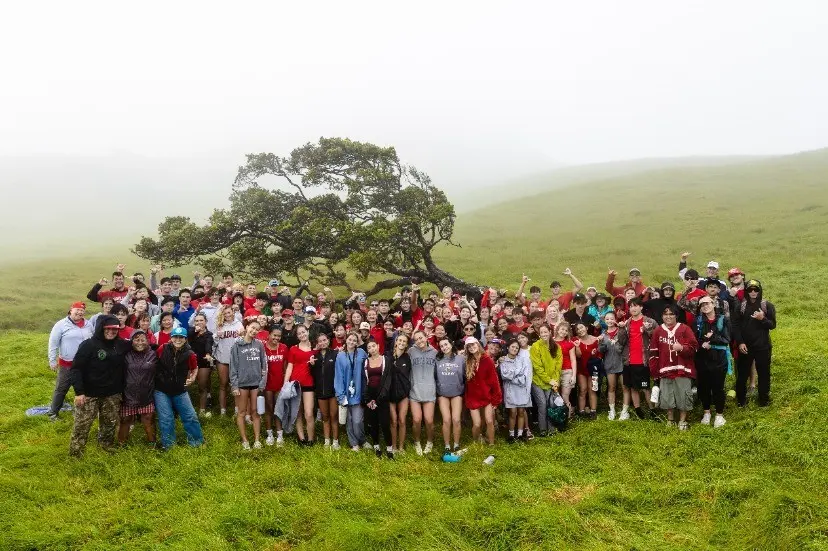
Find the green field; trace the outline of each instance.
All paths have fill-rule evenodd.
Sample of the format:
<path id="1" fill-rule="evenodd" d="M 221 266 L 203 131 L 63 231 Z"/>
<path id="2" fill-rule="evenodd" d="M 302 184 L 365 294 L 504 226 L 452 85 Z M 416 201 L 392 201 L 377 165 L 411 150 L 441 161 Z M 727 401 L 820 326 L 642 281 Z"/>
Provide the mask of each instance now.
<path id="1" fill-rule="evenodd" d="M 765 297 L 777 305 L 778 328 L 774 333 L 773 406 L 761 410 L 752 405 L 739 412 L 729 400 L 726 426 L 718 430 L 696 424 L 685 434 L 651 422 L 580 422 L 565 434 L 519 446 L 496 445 L 494 466 L 480 464 L 492 450 L 474 444 L 460 464 L 443 464 L 436 455 L 420 459 L 411 452 L 393 463 L 360 453 L 300 449 L 294 445 L 243 454 L 232 421 L 215 419 L 205 422 L 206 449 L 178 449 L 160 455 L 143 448 L 140 429 L 133 432 L 130 446 L 109 457 L 91 443 L 83 461 L 67 458 L 70 417 L 53 424 L 41 418 L 25 418 L 23 410 L 50 399 L 54 376 L 45 363 L 46 331 L 72 301 L 84 296 L 91 284 L 122 261 L 132 270 L 138 261 L 126 253 L 130 242 L 74 257 L 66 252 L 49 259 L 5 262 L 0 271 L 0 519 L 0 549 L 140 549 L 436 548 L 445 549 L 828 549 L 828 475 L 825 467 L 828 448 L 828 328 L 821 291 L 813 289 L 828 278 L 828 150 L 785 157 L 621 171 L 508 201 L 502 201 L 459 216 L 454 239 L 463 246 L 440 251 L 440 261 L 461 278 L 515 290 L 524 272 L 544 289 L 568 266 L 587 284 L 602 286 L 608 266 L 624 273 L 631 265 L 641 269 L 646 283 L 675 280 L 680 251 L 692 250 L 691 265 L 700 267 L 713 257 L 725 268 L 736 264 L 765 283 Z"/>

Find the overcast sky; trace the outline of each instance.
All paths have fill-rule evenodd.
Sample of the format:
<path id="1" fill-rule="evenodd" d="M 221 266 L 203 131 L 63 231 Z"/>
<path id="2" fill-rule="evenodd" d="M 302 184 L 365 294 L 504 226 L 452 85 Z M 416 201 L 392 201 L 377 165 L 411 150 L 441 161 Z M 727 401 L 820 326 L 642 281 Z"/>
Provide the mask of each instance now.
<path id="1" fill-rule="evenodd" d="M 272 151 L 281 154 L 320 136 L 344 136 L 396 147 L 404 161 L 451 179 L 458 174 L 533 172 L 553 165 L 658 156 L 783 153 L 828 146 L 828 77 L 824 71 L 828 55 L 828 4 L 823 1 L 563 2 L 435 2 L 156 2 L 8 2 L 1 14 L 0 156 L 48 153 L 92 155 L 126 152 L 149 156 L 206 156 L 239 165 L 245 152 Z"/>

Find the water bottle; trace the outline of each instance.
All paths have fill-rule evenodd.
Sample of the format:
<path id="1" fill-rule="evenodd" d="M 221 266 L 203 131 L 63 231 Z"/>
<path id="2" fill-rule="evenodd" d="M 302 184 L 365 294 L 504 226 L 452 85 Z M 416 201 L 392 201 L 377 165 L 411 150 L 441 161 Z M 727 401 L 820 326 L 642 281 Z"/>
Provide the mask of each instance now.
<path id="1" fill-rule="evenodd" d="M 660 390 L 659 386 L 654 386 L 652 389 L 651 393 L 651 397 L 650 401 L 655 404 L 657 404 L 659 400 Z"/>
<path id="2" fill-rule="evenodd" d="M 259 415 L 261 415 L 265 413 L 265 398 L 262 394 L 257 397 L 257 411 Z"/>
<path id="3" fill-rule="evenodd" d="M 494 464 L 495 460 L 495 456 L 494 455 L 490 455 L 482 462 L 486 465 L 490 466 Z"/>
<path id="4" fill-rule="evenodd" d="M 449 453 L 445 453 L 442 457 L 442 461 L 444 462 L 451 463 L 457 463 L 461 461 L 461 456 Z"/>
<path id="5" fill-rule="evenodd" d="M 591 377 L 591 388 L 593 392 L 597 392 L 598 390 L 599 379 L 597 374 L 593 374 Z"/>

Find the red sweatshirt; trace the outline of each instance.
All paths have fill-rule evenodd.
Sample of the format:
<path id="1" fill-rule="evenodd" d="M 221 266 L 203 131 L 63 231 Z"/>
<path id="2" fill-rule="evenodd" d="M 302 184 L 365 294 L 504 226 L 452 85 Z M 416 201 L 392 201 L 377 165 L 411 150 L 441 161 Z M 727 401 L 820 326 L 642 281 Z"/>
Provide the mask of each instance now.
<path id="1" fill-rule="evenodd" d="M 474 376 L 466 381 L 465 395 L 464 398 L 465 404 L 468 409 L 478 409 L 487 405 L 498 406 L 502 401 L 502 393 L 494 362 L 487 354 L 482 354 L 478 368 Z"/>
<path id="2" fill-rule="evenodd" d="M 605 286 L 606 291 L 612 296 L 620 295 L 624 297 L 624 293 L 627 288 L 634 288 L 637 296 L 641 296 L 644 292 L 646 288 L 644 284 L 640 282 L 633 287 L 629 280 L 623 287 L 618 287 L 614 286 L 615 276 L 611 274 L 608 274 Z M 645 297 L 645 299 L 649 297 Z"/>
<path id="3" fill-rule="evenodd" d="M 683 377 L 696 378 L 696 372 L 694 362 L 694 356 L 698 348 L 698 342 L 692 330 L 686 324 L 678 323 L 670 330 L 664 323 L 655 329 L 649 343 L 649 368 L 653 378 L 672 378 Z M 672 349 L 672 345 L 677 342 L 683 346 L 682 350 L 677 352 Z"/>

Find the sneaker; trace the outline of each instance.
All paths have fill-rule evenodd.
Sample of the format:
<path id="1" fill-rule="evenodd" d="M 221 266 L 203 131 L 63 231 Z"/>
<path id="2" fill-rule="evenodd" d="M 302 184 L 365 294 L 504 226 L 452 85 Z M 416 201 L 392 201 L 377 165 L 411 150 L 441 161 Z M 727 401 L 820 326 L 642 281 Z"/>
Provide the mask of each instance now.
<path id="1" fill-rule="evenodd" d="M 283 447 L 284 443 L 284 440 L 282 436 L 278 436 L 276 440 L 276 443 L 277 447 Z"/>
<path id="2" fill-rule="evenodd" d="M 722 415 L 718 414 L 717 414 L 715 418 L 713 426 L 715 427 L 713 428 L 719 428 L 726 424 L 726 420 L 725 419 Z"/>
<path id="3" fill-rule="evenodd" d="M 268 446 L 273 446 L 275 442 L 274 438 L 272 435 L 268 435 L 265 441 L 265 444 Z"/>
<path id="4" fill-rule="evenodd" d="M 667 426 L 670 427 L 676 427 L 677 425 L 678 424 L 674 421 L 670 420 L 667 421 Z"/>
<path id="5" fill-rule="evenodd" d="M 212 416 L 212 412 L 208 410 L 208 411 L 205 412 L 204 417 L 207 418 L 211 418 Z"/>
<path id="6" fill-rule="evenodd" d="M 520 441 L 524 442 L 528 442 L 530 439 L 530 434 L 524 432 L 519 438 Z"/>
<path id="7" fill-rule="evenodd" d="M 616 419 L 616 413 L 614 409 L 611 409 L 608 414 L 608 417 L 607 417 L 609 421 L 612 421 Z"/>
<path id="8" fill-rule="evenodd" d="M 376 449 L 375 447 L 375 453 L 377 458 L 382 458 L 382 456 L 383 454 L 381 449 L 377 447 Z"/>
<path id="9" fill-rule="evenodd" d="M 640 407 L 636 408 L 635 407 L 634 411 L 638 419 L 644 419 L 645 417 L 645 415 L 643 409 Z"/>
<path id="10" fill-rule="evenodd" d="M 222 416 L 226 416 L 227 414 L 227 410 L 225 409 L 221 409 L 220 411 L 220 415 Z"/>
<path id="11" fill-rule="evenodd" d="M 349 449 L 353 452 L 359 452 L 361 448 L 358 446 L 353 446 Z"/>
<path id="12" fill-rule="evenodd" d="M 516 440 L 516 437 L 513 435 L 508 435 L 507 438 L 507 444 L 514 444 Z M 448 450 L 448 448 L 445 449 Z"/>
<path id="13" fill-rule="evenodd" d="M 386 457 L 389 459 L 393 460 L 394 458 L 394 452 L 390 451 L 386 451 Z"/>
<path id="14" fill-rule="evenodd" d="M 249 442 L 245 441 L 242 444 L 242 449 L 246 451 L 252 450 L 251 449 Z"/>
<path id="15" fill-rule="evenodd" d="M 204 409 L 200 409 L 198 413 L 198 416 L 203 418 L 204 416 L 205 418 L 206 411 Z"/>
<path id="16" fill-rule="evenodd" d="M 262 448 L 262 444 L 261 441 L 257 440 L 256 440 L 253 445 L 253 448 L 256 449 L 260 449 Z"/>
<path id="17" fill-rule="evenodd" d="M 704 425 L 709 425 L 711 421 L 711 415 L 708 411 L 706 414 L 705 412 L 701 420 L 701 424 Z"/>
<path id="18" fill-rule="evenodd" d="M 327 449 L 331 447 L 331 445 L 330 441 L 325 440 L 323 444 L 323 448 Z"/>
<path id="19" fill-rule="evenodd" d="M 685 421 L 681 421 L 680 423 L 679 421 L 678 427 L 680 431 L 687 431 L 689 428 L 689 424 Z"/>
<path id="20" fill-rule="evenodd" d="M 433 446 L 432 442 L 427 442 L 425 448 L 424 447 L 423 452 L 424 454 L 428 454 L 433 450 Z"/>
<path id="21" fill-rule="evenodd" d="M 48 416 L 48 418 L 50 422 L 54 422 L 58 421 L 59 418 L 57 414 L 51 413 Z"/>
<path id="22" fill-rule="evenodd" d="M 619 417 L 619 421 L 625 421 L 630 419 L 629 411 L 627 410 L 622 410 L 622 411 Z"/>
<path id="23" fill-rule="evenodd" d="M 335 451 L 337 451 L 341 449 L 340 444 L 338 440 L 334 440 L 331 445 L 331 449 Z"/>
<path id="24" fill-rule="evenodd" d="M 534 438 L 534 436 L 532 432 L 527 428 L 524 433 L 524 437 L 526 441 L 533 440 Z"/>
<path id="25" fill-rule="evenodd" d="M 588 415 L 588 419 L 591 420 L 596 420 L 597 418 L 597 412 L 595 411 L 590 411 Z"/>
<path id="26" fill-rule="evenodd" d="M 423 454 L 423 450 L 421 445 L 420 442 L 416 442 L 415 445 L 415 451 L 418 456 L 422 456 Z"/>
<path id="27" fill-rule="evenodd" d="M 362 447 L 365 449 L 369 450 L 373 450 L 374 448 L 371 444 L 366 441 L 367 442 L 364 442 Z"/>

